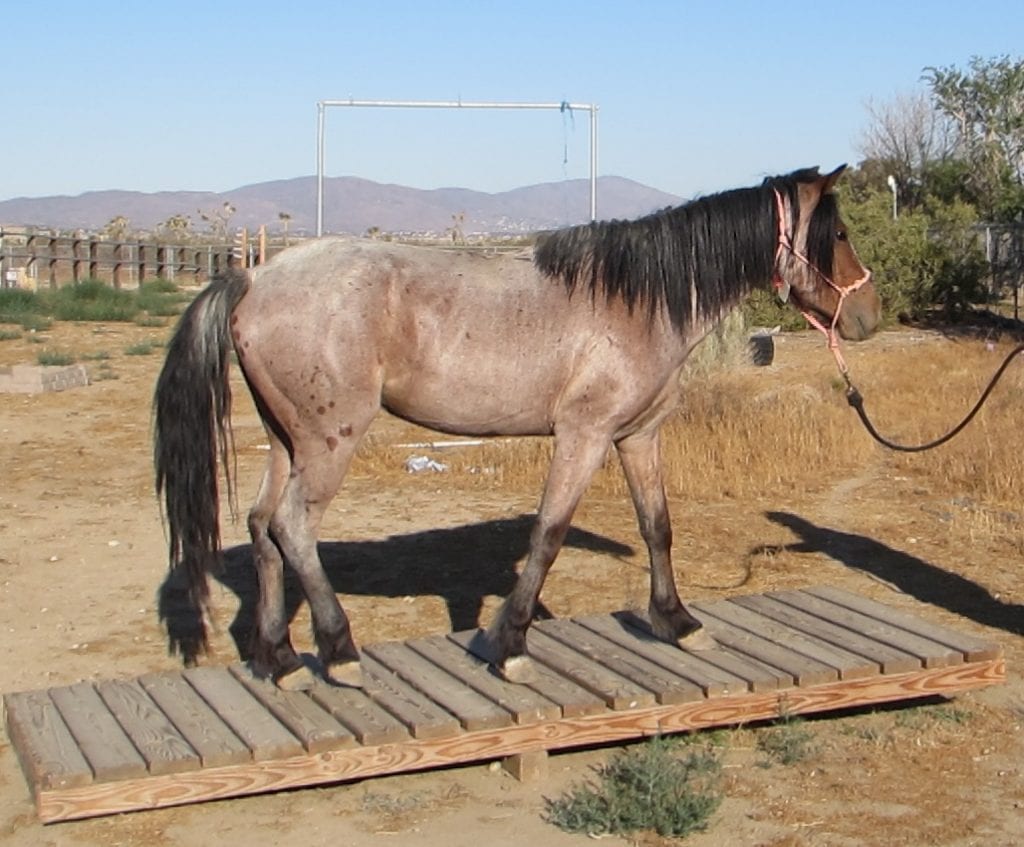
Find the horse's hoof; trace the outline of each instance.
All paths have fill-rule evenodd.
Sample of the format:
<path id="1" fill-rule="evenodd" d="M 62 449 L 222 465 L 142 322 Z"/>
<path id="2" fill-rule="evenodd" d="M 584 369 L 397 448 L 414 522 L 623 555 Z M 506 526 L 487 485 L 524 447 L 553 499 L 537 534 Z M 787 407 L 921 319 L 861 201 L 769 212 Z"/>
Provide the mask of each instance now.
<path id="1" fill-rule="evenodd" d="M 363 680 L 360 661 L 349 661 L 332 663 L 326 669 L 326 676 L 329 681 L 339 685 L 356 688 L 363 688 Z"/>
<path id="2" fill-rule="evenodd" d="M 712 650 L 718 647 L 718 642 L 702 627 L 677 640 L 677 644 L 681 649 L 695 652 Z"/>
<path id="3" fill-rule="evenodd" d="M 531 658 L 524 655 L 519 655 L 508 658 L 499 669 L 502 678 L 511 683 L 524 684 L 535 682 L 537 678 L 537 670 Z"/>
<path id="4" fill-rule="evenodd" d="M 315 675 L 306 665 L 302 665 L 294 670 L 283 675 L 276 680 L 276 683 L 279 688 L 286 691 L 303 691 L 311 689 L 315 683 Z"/>

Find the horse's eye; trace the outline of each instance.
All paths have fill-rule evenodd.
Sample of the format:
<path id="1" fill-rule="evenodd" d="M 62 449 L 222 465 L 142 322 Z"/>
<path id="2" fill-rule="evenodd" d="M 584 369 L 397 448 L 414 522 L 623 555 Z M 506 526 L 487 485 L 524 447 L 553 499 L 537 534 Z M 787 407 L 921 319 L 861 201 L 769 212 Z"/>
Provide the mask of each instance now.
<path id="1" fill-rule="evenodd" d="M 836 239 L 839 241 L 845 241 L 847 238 L 847 234 L 845 230 L 836 230 Z"/>

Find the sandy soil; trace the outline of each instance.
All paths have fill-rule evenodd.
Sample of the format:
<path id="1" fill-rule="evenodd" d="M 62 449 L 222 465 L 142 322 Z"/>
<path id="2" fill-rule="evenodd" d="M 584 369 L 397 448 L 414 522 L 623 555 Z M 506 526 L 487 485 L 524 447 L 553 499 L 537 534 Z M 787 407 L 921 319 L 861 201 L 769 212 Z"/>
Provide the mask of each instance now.
<path id="1" fill-rule="evenodd" d="M 795 491 L 766 491 L 760 500 L 707 503 L 673 502 L 679 580 L 685 597 L 708 598 L 824 583 L 836 584 L 1003 644 L 1008 660 L 1008 684 L 945 702 L 808 720 L 813 751 L 794 765 L 774 764 L 757 744 L 763 729 L 742 728 L 714 734 L 724 765 L 724 802 L 707 831 L 686 840 L 697 847 L 755 845 L 926 845 L 1007 847 L 1024 842 L 1024 586 L 1018 545 L 963 528 L 967 508 L 957 495 L 891 472 L 881 452 L 877 462 L 813 495 Z M 152 486 L 148 406 L 162 354 L 125 355 L 130 344 L 167 335 L 167 330 L 115 325 L 58 325 L 43 335 L 0 342 L 0 365 L 33 361 L 41 346 L 89 355 L 93 385 L 56 394 L 0 397 L 0 690 L 8 692 L 174 668 L 155 611 L 155 592 L 165 570 L 165 541 Z M 525 786 L 488 764 L 45 827 L 37 823 L 27 787 L 7 738 L 0 735 L 0 843 L 13 845 L 197 845 L 209 843 L 371 845 L 583 844 L 543 821 L 544 798 L 557 796 L 609 757 L 609 749 L 554 755 L 546 778 Z M 332 509 L 324 533 L 336 585 L 363 641 L 436 633 L 489 620 L 526 544 L 535 496 L 450 486 L 443 475 L 374 475 L 355 472 Z M 574 532 L 544 591 L 547 606 L 558 615 L 642 605 L 647 590 L 644 556 L 628 501 L 590 496 L 577 515 Z M 226 526 L 229 578 L 213 587 L 219 627 L 210 662 L 228 663 L 238 657 L 231 624 L 252 584 L 244 568 L 244 524 Z M 262 469 L 258 419 L 241 398 L 235 416 L 243 511 Z M 789 379 L 800 378 L 795 343 L 782 343 L 777 356 Z M 298 608 L 293 629 L 299 649 L 310 650 L 306 610 Z M 382 439 L 409 437 L 408 430 L 384 420 L 377 431 Z"/>

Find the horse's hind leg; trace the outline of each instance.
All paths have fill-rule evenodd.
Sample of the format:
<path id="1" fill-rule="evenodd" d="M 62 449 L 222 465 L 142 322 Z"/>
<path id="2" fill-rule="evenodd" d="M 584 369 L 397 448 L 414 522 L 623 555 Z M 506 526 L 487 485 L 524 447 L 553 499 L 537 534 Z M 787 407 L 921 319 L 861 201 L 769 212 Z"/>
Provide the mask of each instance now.
<path id="1" fill-rule="evenodd" d="M 254 668 L 258 673 L 271 677 L 283 688 L 295 689 L 308 687 L 314 680 L 291 645 L 285 599 L 283 558 L 269 530 L 270 520 L 280 501 L 290 473 L 291 463 L 286 449 L 275 435 L 268 431 L 270 442 L 270 455 L 257 497 L 248 517 L 248 526 L 252 542 L 253 559 L 258 578 L 259 593 L 251 645 Z"/>
<path id="2" fill-rule="evenodd" d="M 352 638 L 348 619 L 322 566 L 316 546 L 318 533 L 324 513 L 340 486 L 364 427 L 356 433 L 347 425 L 345 437 L 310 438 L 306 444 L 295 444 L 291 473 L 271 522 L 271 529 L 278 546 L 298 575 L 310 607 L 314 633 L 320 659 L 328 677 L 339 683 L 356 686 L 361 684 L 358 652 Z"/>
<path id="3" fill-rule="evenodd" d="M 621 440 L 616 445 L 637 513 L 640 531 L 649 550 L 651 575 L 651 589 L 649 611 L 653 631 L 660 638 L 690 649 L 705 649 L 714 645 L 702 628 L 702 624 L 688 612 L 680 600 L 674 577 L 671 559 L 672 532 L 662 477 L 660 454 L 660 440 L 657 430 L 649 433 L 640 433 Z"/>
<path id="4" fill-rule="evenodd" d="M 536 522 L 531 535 L 530 549 L 526 563 L 515 585 L 488 631 L 488 640 L 491 653 L 489 658 L 504 678 L 512 682 L 529 682 L 536 674 L 526 652 L 526 632 L 535 613 L 545 578 L 564 541 L 573 513 L 593 474 L 603 462 L 610 442 L 603 433 L 574 433 L 556 436 L 555 448 Z"/>

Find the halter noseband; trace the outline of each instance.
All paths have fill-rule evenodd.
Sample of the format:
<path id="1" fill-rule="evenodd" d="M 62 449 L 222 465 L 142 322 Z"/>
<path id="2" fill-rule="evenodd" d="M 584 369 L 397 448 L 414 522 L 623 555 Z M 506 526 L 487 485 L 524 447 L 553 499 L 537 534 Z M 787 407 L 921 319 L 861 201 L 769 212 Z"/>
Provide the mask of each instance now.
<path id="1" fill-rule="evenodd" d="M 848 368 L 841 354 L 836 328 L 845 298 L 856 291 L 871 279 L 871 272 L 867 269 L 864 275 L 845 288 L 838 285 L 830 277 L 817 267 L 803 254 L 797 251 L 786 228 L 785 204 L 779 191 L 773 188 L 776 202 L 778 222 L 778 238 L 775 255 L 773 285 L 783 302 L 787 300 L 791 287 L 782 274 L 780 263 L 783 253 L 787 252 L 805 265 L 832 288 L 837 294 L 839 299 L 830 326 L 826 327 L 814 314 L 799 305 L 798 309 L 810 325 L 825 335 L 829 349 L 832 353 L 843 376 L 848 376 Z"/>

